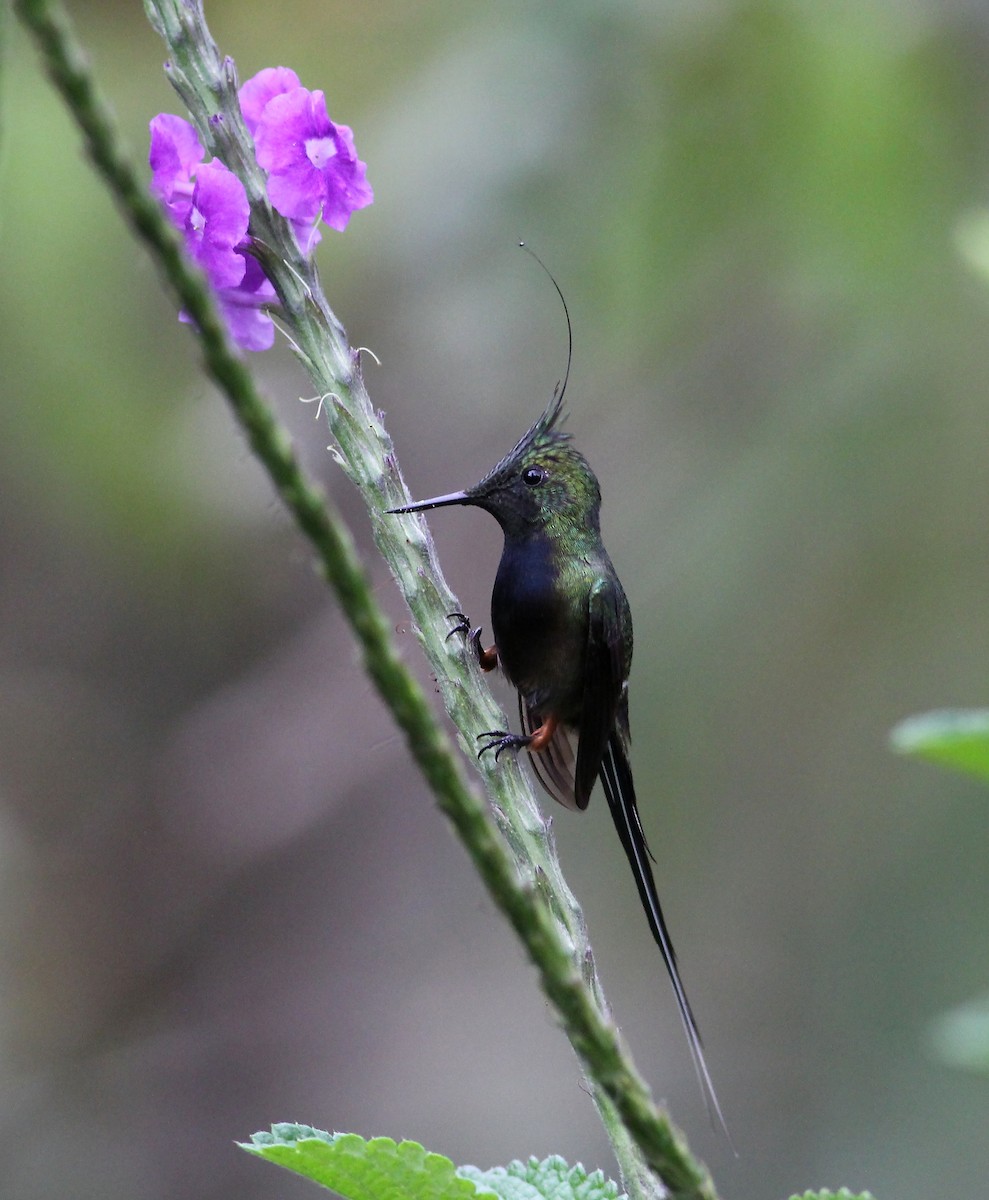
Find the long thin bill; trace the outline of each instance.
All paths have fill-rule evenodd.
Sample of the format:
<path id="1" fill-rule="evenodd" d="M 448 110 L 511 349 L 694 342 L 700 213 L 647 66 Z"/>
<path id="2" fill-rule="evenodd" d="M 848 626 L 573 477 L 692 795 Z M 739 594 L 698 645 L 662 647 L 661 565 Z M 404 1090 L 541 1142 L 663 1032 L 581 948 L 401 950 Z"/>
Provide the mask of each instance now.
<path id="1" fill-rule="evenodd" d="M 465 491 L 452 493 L 385 511 L 394 514 L 400 514 L 432 509 L 439 507 L 469 503 L 470 499 Z"/>

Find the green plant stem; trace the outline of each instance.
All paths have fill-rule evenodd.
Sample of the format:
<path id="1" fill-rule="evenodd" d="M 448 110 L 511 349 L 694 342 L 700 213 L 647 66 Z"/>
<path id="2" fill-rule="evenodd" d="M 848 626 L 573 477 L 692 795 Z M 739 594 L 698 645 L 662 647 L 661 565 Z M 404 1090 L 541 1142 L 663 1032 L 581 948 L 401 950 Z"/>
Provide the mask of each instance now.
<path id="1" fill-rule="evenodd" d="M 255 389 L 249 373 L 229 341 L 203 277 L 187 260 L 178 237 L 123 153 L 108 106 L 100 97 L 61 8 L 48 0 L 14 0 L 15 11 L 37 40 L 49 73 L 84 134 L 89 153 L 136 233 L 144 241 L 198 329 L 207 369 L 226 396 L 253 449 L 310 542 L 362 647 L 366 668 L 401 729 L 444 814 L 451 820 L 495 901 L 519 934 L 584 1068 L 630 1193 L 643 1199 L 665 1194 L 684 1200 L 717 1200 L 708 1172 L 690 1154 L 682 1136 L 654 1104 L 611 1019 L 595 969 L 581 913 L 562 876 L 548 829 L 522 771 L 512 763 L 481 768 L 493 802 L 491 810 L 466 780 L 460 760 L 435 719 L 425 694 L 401 661 L 344 522 L 300 469 L 290 442 Z M 251 231 L 262 263 L 278 292 L 283 317 L 321 395 L 336 447 L 334 456 L 368 501 L 375 538 L 415 616 L 420 638 L 463 746 L 473 754 L 475 732 L 505 723 L 472 657 L 454 642 L 446 643 L 446 615 L 459 607 L 442 576 L 424 523 L 418 518 L 395 519 L 382 511 L 408 499 L 391 443 L 365 391 L 358 358 L 323 296 L 313 267 L 299 253 L 287 223 L 270 209 L 237 104 L 234 66 L 216 52 L 199 6 L 175 0 L 146 1 L 150 19 L 169 44 L 171 79 L 193 115 L 205 145 L 242 178 L 252 205 Z M 222 111 L 223 122 L 208 121 Z"/>

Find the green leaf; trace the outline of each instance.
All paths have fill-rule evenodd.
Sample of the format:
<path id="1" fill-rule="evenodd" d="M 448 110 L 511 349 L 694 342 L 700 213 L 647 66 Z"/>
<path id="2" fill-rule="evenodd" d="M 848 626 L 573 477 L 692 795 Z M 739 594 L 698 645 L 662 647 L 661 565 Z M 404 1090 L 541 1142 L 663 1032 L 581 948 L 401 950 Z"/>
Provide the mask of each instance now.
<path id="1" fill-rule="evenodd" d="M 355 1134 L 331 1134 L 305 1125 L 276 1124 L 269 1133 L 255 1133 L 250 1143 L 239 1143 L 245 1150 L 291 1170 L 337 1192 L 349 1200 L 405 1200 L 413 1196 L 420 1200 L 467 1200 L 476 1196 L 478 1190 L 470 1180 L 458 1175 L 451 1160 L 441 1155 L 426 1152 L 420 1144 L 410 1141 L 397 1142 L 384 1137 L 367 1140 Z"/>
<path id="2" fill-rule="evenodd" d="M 973 710 L 943 710 L 908 718 L 895 727 L 891 734 L 891 743 L 896 751 L 977 775 L 989 782 L 989 709 Z"/>
<path id="3" fill-rule="evenodd" d="M 989 1075 L 989 997 L 963 1004 L 945 1013 L 931 1024 L 929 1037 L 934 1054 L 943 1062 L 950 1066 Z"/>
<path id="4" fill-rule="evenodd" d="M 606 1178 L 600 1170 L 588 1173 L 580 1163 L 571 1168 L 561 1156 L 552 1156 L 542 1161 L 532 1157 L 526 1164 L 515 1160 L 506 1167 L 498 1167 L 485 1171 L 469 1166 L 459 1168 L 459 1174 L 475 1181 L 480 1191 L 493 1193 L 502 1200 L 618 1200 L 619 1186 Z"/>
<path id="5" fill-rule="evenodd" d="M 854 1193 L 844 1187 L 836 1192 L 828 1190 L 806 1192 L 801 1195 L 792 1195 L 789 1200 L 875 1200 L 870 1192 Z"/>

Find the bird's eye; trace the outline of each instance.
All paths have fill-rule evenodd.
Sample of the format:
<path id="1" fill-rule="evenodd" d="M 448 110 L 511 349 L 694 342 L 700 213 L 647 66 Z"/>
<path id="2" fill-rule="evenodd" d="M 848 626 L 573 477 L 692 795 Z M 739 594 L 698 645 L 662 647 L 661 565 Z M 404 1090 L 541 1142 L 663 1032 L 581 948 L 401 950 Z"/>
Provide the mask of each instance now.
<path id="1" fill-rule="evenodd" d="M 522 479 L 527 486 L 534 487 L 539 485 L 544 481 L 546 474 L 544 469 L 538 466 L 534 466 L 525 469 L 522 474 Z"/>

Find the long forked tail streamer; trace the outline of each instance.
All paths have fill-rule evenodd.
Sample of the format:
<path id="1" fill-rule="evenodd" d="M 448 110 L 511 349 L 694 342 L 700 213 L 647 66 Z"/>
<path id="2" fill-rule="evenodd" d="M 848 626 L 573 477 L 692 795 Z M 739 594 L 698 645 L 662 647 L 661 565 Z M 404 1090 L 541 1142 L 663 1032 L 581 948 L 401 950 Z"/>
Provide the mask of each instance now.
<path id="1" fill-rule="evenodd" d="M 615 826 L 633 871 L 642 903 L 671 980 L 701 1091 L 713 1126 L 720 1127 L 734 1152 L 734 1147 L 707 1067 L 698 1026 L 692 1012 L 679 972 L 673 944 L 663 916 L 653 875 L 649 862 L 649 854 L 638 816 L 631 770 L 616 731 L 610 738 L 602 760 L 601 777 Z"/>

